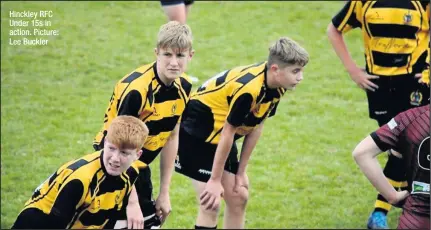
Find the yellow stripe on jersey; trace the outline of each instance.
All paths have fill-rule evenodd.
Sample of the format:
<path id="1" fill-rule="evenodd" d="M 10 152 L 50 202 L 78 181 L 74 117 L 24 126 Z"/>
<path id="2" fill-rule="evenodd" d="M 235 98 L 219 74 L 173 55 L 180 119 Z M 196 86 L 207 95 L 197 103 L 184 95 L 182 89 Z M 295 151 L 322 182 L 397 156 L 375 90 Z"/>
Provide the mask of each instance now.
<path id="1" fill-rule="evenodd" d="M 426 64 L 426 60 L 429 55 L 429 19 L 430 15 L 429 8 L 429 2 L 411 1 L 348 1 L 345 6 L 332 20 L 333 23 L 337 30 L 343 33 L 348 31 L 352 28 L 361 28 L 365 47 L 365 51 L 367 70 L 372 74 L 383 76 L 402 76 L 409 74 L 421 73 L 425 68 Z"/>
<path id="2" fill-rule="evenodd" d="M 266 85 L 266 62 L 256 64 L 237 67 L 220 73 L 208 80 L 197 89 L 191 96 L 182 120 L 182 125 L 188 133 L 209 143 L 216 144 L 219 142 L 221 130 L 226 121 L 239 128 L 237 134 L 241 136 L 245 135 L 255 128 L 266 119 L 282 95 L 286 91 L 283 89 L 268 89 Z"/>
<path id="3" fill-rule="evenodd" d="M 103 164 L 103 152 L 99 151 L 87 155 L 81 158 L 67 163 L 62 166 L 52 175 L 36 189 L 32 197 L 26 202 L 25 207 L 21 212 L 31 209 L 36 209 L 41 211 L 46 215 L 46 219 L 41 219 L 40 221 L 50 220 L 49 216 L 60 216 L 70 222 L 68 223 L 67 228 L 103 228 L 108 221 L 114 221 L 123 206 L 123 201 L 130 193 L 133 184 L 136 180 L 139 172 L 138 168 L 138 164 L 133 163 L 131 167 L 121 175 L 117 177 L 110 176 L 106 171 Z M 75 187 L 68 187 L 73 183 Z"/>
<path id="4" fill-rule="evenodd" d="M 337 30 L 344 32 L 350 31 L 349 30 L 353 27 L 349 25 L 348 26 L 348 21 L 350 17 L 354 17 L 354 15 L 352 15 L 355 11 L 355 6 L 356 8 L 357 4 L 361 4 L 359 1 L 359 3 L 355 1 L 356 2 L 350 2 L 348 5 L 348 11 L 342 22 L 338 25 Z M 346 27 L 347 26 L 349 27 Z"/>
<path id="5" fill-rule="evenodd" d="M 104 139 L 107 130 L 112 120 L 119 115 L 131 115 L 139 118 L 144 121 L 149 130 L 149 135 L 144 144 L 143 153 L 140 160 L 148 164 L 154 160 L 166 142 L 170 134 L 178 123 L 188 101 L 192 85 L 190 80 L 186 74 L 182 74 L 179 78 L 175 80 L 171 86 L 165 86 L 161 81 L 157 73 L 157 64 L 155 62 L 142 66 L 122 78 L 116 85 L 108 107 L 105 114 L 104 124 L 101 131 L 97 134 L 94 140 L 94 144 L 100 147 L 103 146 Z"/>

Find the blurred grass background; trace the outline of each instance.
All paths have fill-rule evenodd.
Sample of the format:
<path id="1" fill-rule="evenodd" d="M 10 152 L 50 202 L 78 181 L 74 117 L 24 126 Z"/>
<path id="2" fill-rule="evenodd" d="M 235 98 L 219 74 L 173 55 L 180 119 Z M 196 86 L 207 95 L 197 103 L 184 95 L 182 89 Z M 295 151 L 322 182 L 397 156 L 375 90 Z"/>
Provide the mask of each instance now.
<path id="1" fill-rule="evenodd" d="M 282 36 L 289 36 L 304 46 L 310 54 L 310 61 L 305 70 L 304 80 L 294 92 L 288 92 L 278 108 L 276 116 L 266 122 L 264 133 L 253 154 L 248 169 L 251 186 L 246 222 L 246 228 L 365 228 L 368 216 L 372 210 L 377 193 L 355 164 L 350 154 L 358 142 L 377 127 L 377 123 L 369 119 L 365 93 L 352 82 L 334 53 L 326 36 L 326 27 L 334 14 L 341 9 L 343 2 L 295 2 L 201 2 L 194 3 L 187 21 L 193 30 L 195 55 L 189 66 L 188 73 L 201 79 L 194 87 L 223 70 L 265 60 L 270 43 Z M 92 139 L 102 125 L 104 113 L 116 81 L 136 67 L 154 61 L 154 48 L 159 27 L 167 21 L 159 2 L 63 2 L 1 2 L 1 229 L 10 228 L 26 200 L 31 196 L 33 190 L 63 163 L 91 152 Z M 10 10 L 21 11 L 53 10 L 52 28 L 60 30 L 60 35 L 49 37 L 47 46 L 9 46 L 10 31 L 9 14 Z M 195 196 L 189 179 L 174 173 L 171 189 L 171 200 L 173 211 L 164 228 L 193 228 L 197 212 Z M 363 65 L 363 47 L 359 30 L 348 34 L 346 39 L 355 61 Z M 158 195 L 158 159 L 152 164 L 155 195 Z M 400 209 L 389 213 L 389 227 L 396 228 Z M 378 159 L 384 164 L 387 156 L 383 156 Z M 222 217 L 218 226 L 222 227 Z"/>

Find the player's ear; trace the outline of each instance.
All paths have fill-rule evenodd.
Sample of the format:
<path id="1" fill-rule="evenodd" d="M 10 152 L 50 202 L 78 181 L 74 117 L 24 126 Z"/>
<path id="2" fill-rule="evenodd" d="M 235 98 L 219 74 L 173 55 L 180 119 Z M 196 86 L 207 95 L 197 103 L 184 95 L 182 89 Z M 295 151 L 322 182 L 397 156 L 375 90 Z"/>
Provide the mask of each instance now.
<path id="1" fill-rule="evenodd" d="M 278 76 L 279 68 L 278 64 L 275 64 L 275 63 L 270 66 L 270 71 L 271 71 L 273 76 L 277 77 Z"/>
<path id="2" fill-rule="evenodd" d="M 191 49 L 193 50 L 190 50 L 189 55 L 189 60 L 191 60 L 195 53 L 195 50 Z"/>
<path id="3" fill-rule="evenodd" d="M 142 150 L 142 149 L 138 151 L 136 155 L 137 156 L 136 160 L 138 160 L 141 156 L 143 151 Z"/>
<path id="4" fill-rule="evenodd" d="M 279 67 L 278 65 L 274 63 L 274 64 L 271 65 L 270 68 L 271 71 L 276 72 L 278 71 Z"/>
<path id="5" fill-rule="evenodd" d="M 158 48 L 154 48 L 155 55 L 157 56 L 158 54 Z"/>

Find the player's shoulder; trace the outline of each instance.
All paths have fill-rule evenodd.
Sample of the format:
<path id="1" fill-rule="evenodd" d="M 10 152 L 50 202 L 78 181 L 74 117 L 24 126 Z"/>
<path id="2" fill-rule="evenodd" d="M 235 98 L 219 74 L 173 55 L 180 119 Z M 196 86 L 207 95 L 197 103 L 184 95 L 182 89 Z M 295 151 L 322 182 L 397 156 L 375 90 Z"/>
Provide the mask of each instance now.
<path id="1" fill-rule="evenodd" d="M 187 82 L 188 84 L 192 84 L 192 81 L 190 76 L 186 73 L 182 73 L 179 78 L 179 80 Z"/>
<path id="2" fill-rule="evenodd" d="M 229 74 L 235 75 L 234 78 L 236 78 L 235 82 L 238 83 L 245 85 L 249 85 L 247 86 L 250 87 L 250 84 L 254 82 L 259 78 L 257 77 L 263 77 L 265 73 L 266 69 L 266 62 L 258 62 L 260 63 L 255 63 L 250 65 L 244 66 L 234 67 L 236 68 L 231 69 Z"/>
<path id="3" fill-rule="evenodd" d="M 180 75 L 180 77 L 175 80 L 176 83 L 178 87 L 182 89 L 187 95 L 191 95 L 190 94 L 192 87 L 192 81 L 189 75 L 185 73 L 184 73 Z"/>
<path id="4" fill-rule="evenodd" d="M 425 114 L 427 114 L 429 117 L 429 110 L 430 112 L 429 103 L 428 105 L 412 108 L 405 111 L 399 114 L 398 116 L 400 120 L 409 120 L 411 121 Z"/>
<path id="5" fill-rule="evenodd" d="M 153 63 L 146 64 L 139 67 L 127 74 L 117 82 L 117 86 L 119 84 L 124 84 L 124 83 L 133 85 L 133 83 L 138 82 L 139 82 L 140 86 L 143 82 L 147 82 L 148 84 L 152 81 L 155 76 L 154 72 L 154 68 L 155 62 L 151 62 Z"/>
<path id="6" fill-rule="evenodd" d="M 101 161 L 100 159 L 102 150 L 87 154 L 88 155 L 82 156 L 83 157 L 71 161 L 63 165 L 61 169 L 58 171 L 64 172 L 68 174 L 70 174 L 70 179 L 77 179 L 85 183 L 92 179 L 92 178 L 101 168 Z"/>
<path id="7" fill-rule="evenodd" d="M 247 66 L 245 66 L 241 67 L 237 78 L 235 81 L 236 84 L 238 84 L 246 90 L 253 94 L 258 94 L 260 93 L 265 81 L 266 62 L 259 62 L 261 63 L 257 63 Z M 237 67 L 235 71 L 239 70 Z"/>
<path id="8" fill-rule="evenodd" d="M 139 160 L 135 160 L 131 165 L 123 174 L 126 174 L 129 181 L 131 181 L 131 183 L 134 183 L 136 179 L 137 179 L 139 174 L 141 170 L 149 166 L 143 162 Z"/>
<path id="9" fill-rule="evenodd" d="M 261 74 L 262 73 L 266 70 L 267 62 L 265 61 L 261 61 L 263 62 L 259 62 L 243 66 L 239 66 L 234 68 L 233 71 L 237 72 L 242 75 L 247 74 L 251 74 L 256 76 Z"/>
<path id="10" fill-rule="evenodd" d="M 418 107 L 417 107 L 409 109 L 398 114 L 387 123 L 388 127 L 392 130 L 396 127 L 401 130 L 404 130 L 409 127 L 416 122 L 418 122 L 422 123 L 425 121 L 429 121 L 429 105 Z"/>
<path id="11" fill-rule="evenodd" d="M 149 166 L 145 163 L 139 160 L 137 160 L 133 162 L 129 168 L 128 171 L 132 170 L 134 172 L 139 173 L 139 171 Z"/>

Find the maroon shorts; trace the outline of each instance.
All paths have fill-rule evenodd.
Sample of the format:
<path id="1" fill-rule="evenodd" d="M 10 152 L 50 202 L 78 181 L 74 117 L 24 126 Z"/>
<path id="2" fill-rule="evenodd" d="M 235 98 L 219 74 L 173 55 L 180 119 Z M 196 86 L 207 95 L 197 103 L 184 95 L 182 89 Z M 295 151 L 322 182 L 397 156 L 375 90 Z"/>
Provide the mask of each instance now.
<path id="1" fill-rule="evenodd" d="M 407 210 L 403 210 L 402 215 L 400 216 L 398 225 L 398 229 L 430 229 L 430 218 L 429 216 L 417 214 Z"/>

